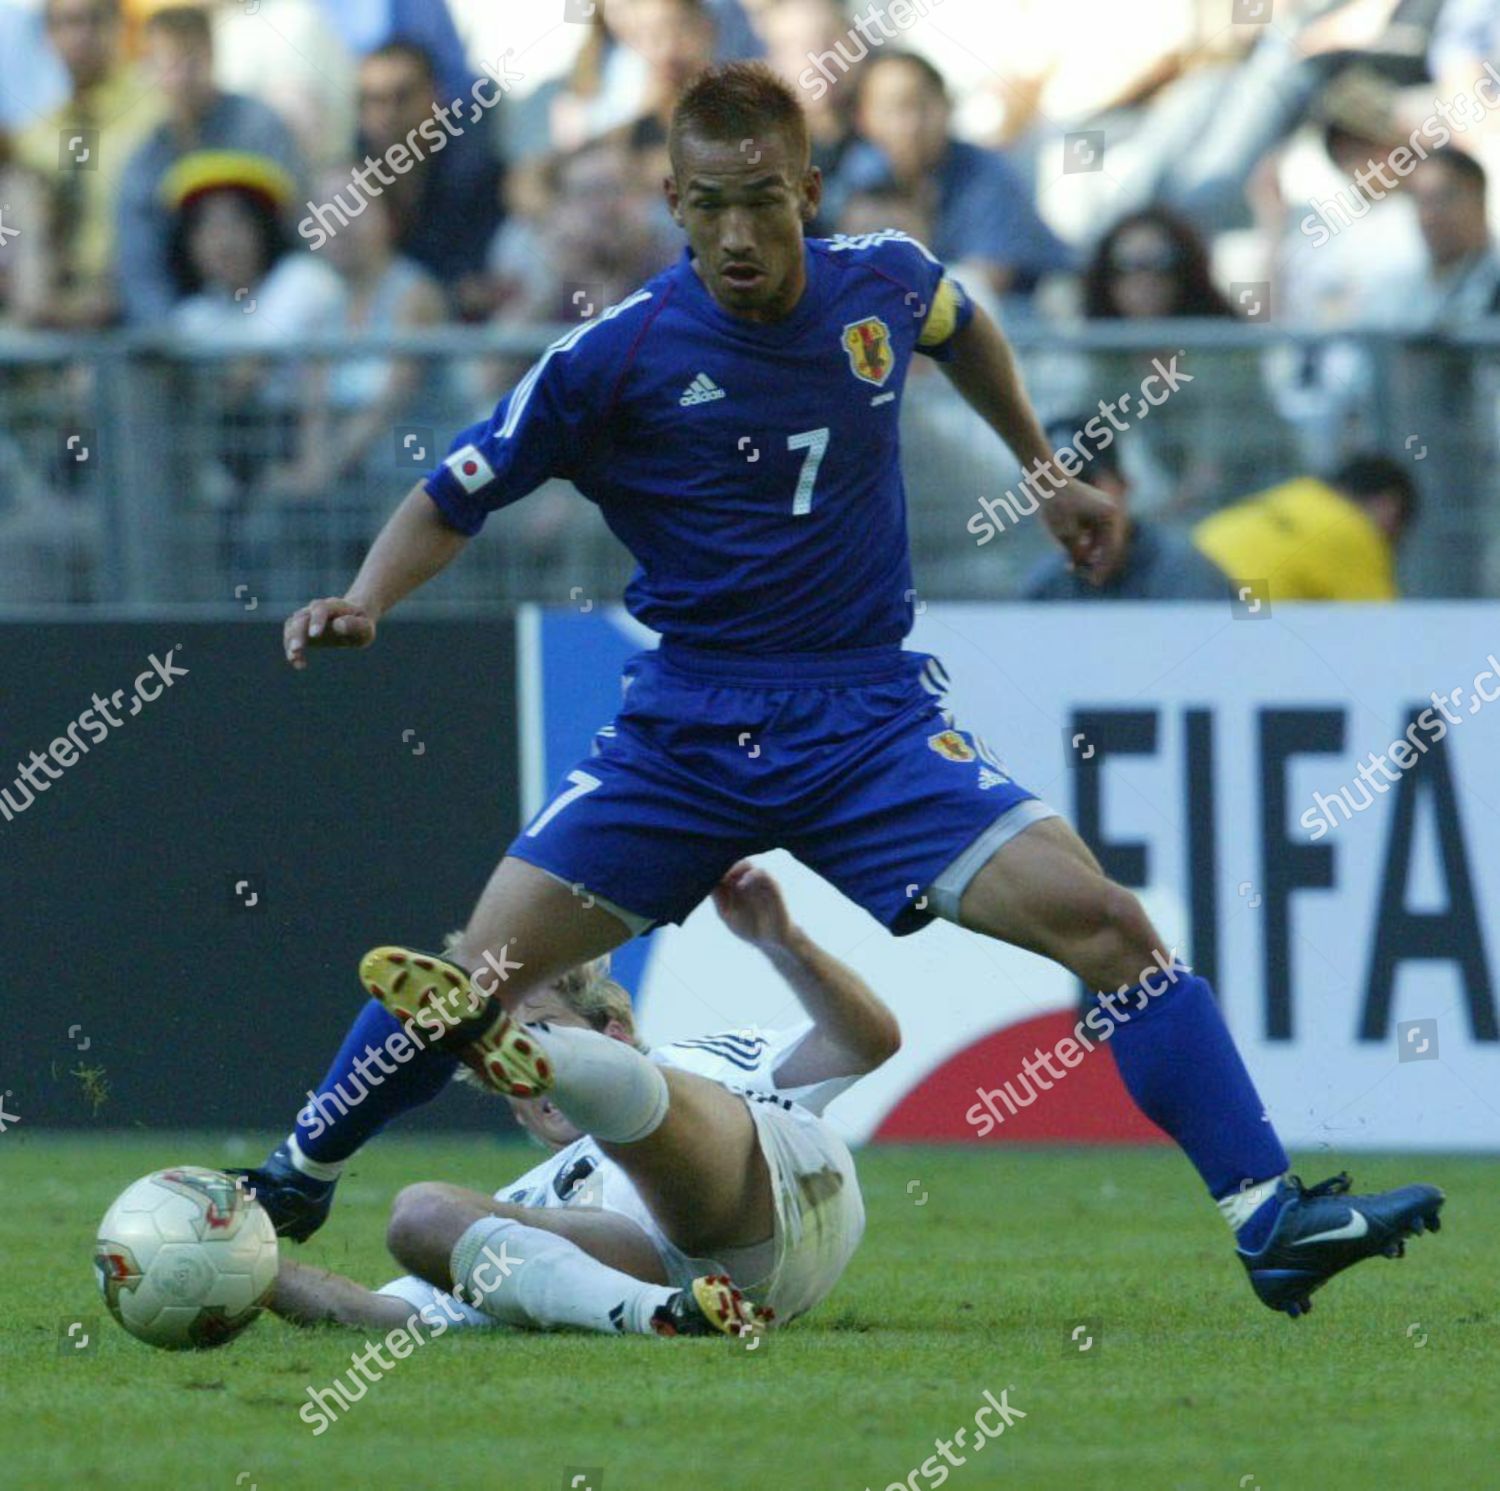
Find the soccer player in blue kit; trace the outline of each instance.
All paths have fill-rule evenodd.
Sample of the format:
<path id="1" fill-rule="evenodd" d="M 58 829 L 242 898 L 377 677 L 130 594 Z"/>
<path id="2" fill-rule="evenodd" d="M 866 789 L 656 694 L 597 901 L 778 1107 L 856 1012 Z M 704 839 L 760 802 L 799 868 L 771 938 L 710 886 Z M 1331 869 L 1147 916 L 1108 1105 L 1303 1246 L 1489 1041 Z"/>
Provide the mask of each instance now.
<path id="1" fill-rule="evenodd" d="M 346 596 L 313 601 L 285 623 L 285 656 L 299 670 L 313 648 L 367 646 L 390 608 L 453 560 L 489 515 L 554 477 L 571 480 L 639 561 L 625 602 L 662 640 L 628 664 L 623 709 L 506 852 L 457 943 L 443 958 L 380 947 L 362 960 L 371 1044 L 420 1009 L 439 1013 L 444 1036 L 372 1095 L 357 1125 L 368 1131 L 433 1094 L 461 1059 L 497 1091 L 528 1098 L 548 1089 L 557 1062 L 573 1059 L 544 1024 L 521 1025 L 507 1014 L 525 994 L 652 926 L 683 920 L 739 858 L 781 846 L 902 936 L 935 916 L 1055 959 L 1100 993 L 1088 1028 L 1104 1031 L 1130 1096 L 1182 1148 L 1221 1208 L 1260 1300 L 1295 1317 L 1332 1274 L 1438 1224 L 1443 1193 L 1426 1185 L 1352 1196 L 1347 1175 L 1307 1188 L 1295 1177 L 1205 980 L 1172 959 L 1135 896 L 1106 878 L 1085 843 L 948 714 L 940 662 L 902 648 L 914 611 L 897 420 L 911 357 L 928 354 L 1049 493 L 1040 513 L 1076 565 L 1096 565 L 1108 540 L 1110 501 L 1053 457 L 1000 331 L 921 245 L 899 232 L 807 240 L 822 189 L 797 96 L 760 64 L 731 64 L 704 72 L 682 94 L 671 121 L 666 202 L 689 242 L 678 263 L 551 346 L 486 420 L 460 433 L 445 461 L 408 494 L 376 540 Z M 331 1152 L 310 1141 L 281 1146 L 258 1177 L 319 1199 L 359 1134 Z M 619 1077 L 617 1128 L 642 1138 L 665 1111 L 661 1090 L 644 1090 L 637 1075 Z"/>

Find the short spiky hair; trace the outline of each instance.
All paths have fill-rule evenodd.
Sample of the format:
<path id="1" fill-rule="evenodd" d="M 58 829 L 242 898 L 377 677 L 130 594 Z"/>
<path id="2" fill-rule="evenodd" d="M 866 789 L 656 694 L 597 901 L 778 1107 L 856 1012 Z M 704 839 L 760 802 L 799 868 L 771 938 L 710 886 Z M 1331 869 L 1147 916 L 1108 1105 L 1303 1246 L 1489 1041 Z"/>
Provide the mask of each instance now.
<path id="1" fill-rule="evenodd" d="M 702 140 L 741 142 L 781 131 L 793 146 L 794 155 L 804 166 L 810 157 L 810 140 L 804 112 L 795 92 L 762 62 L 733 62 L 704 69 L 685 89 L 674 108 L 668 133 L 668 148 L 676 170 L 681 139 L 689 135 Z"/>

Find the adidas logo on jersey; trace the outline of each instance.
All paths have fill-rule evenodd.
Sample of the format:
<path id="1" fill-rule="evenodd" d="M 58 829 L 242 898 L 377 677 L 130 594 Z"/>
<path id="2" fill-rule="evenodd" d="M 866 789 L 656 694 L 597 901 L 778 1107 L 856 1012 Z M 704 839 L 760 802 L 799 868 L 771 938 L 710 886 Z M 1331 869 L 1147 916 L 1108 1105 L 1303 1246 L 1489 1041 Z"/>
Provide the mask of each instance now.
<path id="1" fill-rule="evenodd" d="M 704 373 L 699 372 L 679 397 L 679 405 L 686 407 L 706 403 L 726 397 L 726 392 Z"/>
<path id="2" fill-rule="evenodd" d="M 985 790 L 1002 785 L 1010 780 L 1006 775 L 987 766 L 981 765 L 979 775 L 979 786 L 981 790 Z"/>

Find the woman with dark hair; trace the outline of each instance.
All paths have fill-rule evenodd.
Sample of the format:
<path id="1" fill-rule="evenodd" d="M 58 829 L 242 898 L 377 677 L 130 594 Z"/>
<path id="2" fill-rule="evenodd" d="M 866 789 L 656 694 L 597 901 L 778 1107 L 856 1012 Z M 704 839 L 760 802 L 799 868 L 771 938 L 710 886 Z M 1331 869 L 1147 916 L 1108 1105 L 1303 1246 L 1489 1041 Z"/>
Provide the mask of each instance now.
<path id="1" fill-rule="evenodd" d="M 236 288 L 260 281 L 289 246 L 274 205 L 264 194 L 238 185 L 223 184 L 197 192 L 181 206 L 174 221 L 169 242 L 169 265 L 180 302 L 212 290 L 218 284 L 234 283 Z"/>
<path id="2" fill-rule="evenodd" d="M 1207 247 L 1189 222 L 1166 208 L 1152 206 L 1135 211 L 1117 221 L 1098 243 L 1084 274 L 1084 314 L 1090 319 L 1151 319 L 1177 316 L 1232 317 L 1237 313 L 1212 281 Z"/>
<path id="3" fill-rule="evenodd" d="M 184 426 L 200 433 L 192 489 L 195 499 L 218 509 L 220 562 L 239 579 L 259 580 L 248 571 L 266 555 L 254 554 L 246 516 L 273 469 L 292 459 L 305 388 L 305 359 L 293 351 L 304 338 L 337 334 L 347 296 L 338 274 L 321 256 L 291 246 L 284 215 L 295 189 L 291 176 L 269 158 L 236 151 L 199 151 L 183 157 L 163 181 L 163 195 L 174 214 L 170 240 L 170 265 L 181 296 L 166 320 L 181 348 L 223 350 L 229 356 L 186 359 L 178 395 L 189 414 Z"/>
<path id="4" fill-rule="evenodd" d="M 1160 515 L 1178 509 L 1197 513 L 1264 485 L 1267 471 L 1290 470 L 1291 442 L 1266 393 L 1259 352 L 1240 345 L 1184 349 L 1174 332 L 1148 333 L 1136 348 L 1097 352 L 1089 358 L 1090 396 L 1121 400 L 1121 414 L 1134 425 L 1123 447 L 1142 506 Z M 1167 208 L 1152 205 L 1119 218 L 1098 243 L 1083 275 L 1083 314 L 1091 321 L 1157 323 L 1180 318 L 1236 321 L 1242 315 L 1213 281 L 1208 247 L 1190 222 Z M 1190 376 L 1172 398 L 1151 409 L 1138 397 L 1142 381 L 1153 372 L 1152 358 L 1169 361 Z"/>
<path id="5" fill-rule="evenodd" d="M 335 270 L 309 253 L 292 249 L 284 215 L 295 188 L 292 178 L 270 159 L 234 151 L 202 151 L 182 158 L 163 182 L 163 194 L 175 212 L 170 241 L 170 264 L 181 298 L 171 311 L 170 326 L 178 334 L 200 341 L 270 342 L 291 340 L 338 327 L 344 292 Z"/>

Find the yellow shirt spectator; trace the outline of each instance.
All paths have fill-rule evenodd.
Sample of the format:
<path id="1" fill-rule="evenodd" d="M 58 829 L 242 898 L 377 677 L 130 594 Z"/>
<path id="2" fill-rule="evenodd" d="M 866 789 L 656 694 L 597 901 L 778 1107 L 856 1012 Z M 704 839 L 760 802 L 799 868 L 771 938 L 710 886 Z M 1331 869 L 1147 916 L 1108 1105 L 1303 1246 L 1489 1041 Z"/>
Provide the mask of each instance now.
<path id="1" fill-rule="evenodd" d="M 1415 491 L 1404 470 L 1383 456 L 1357 457 L 1330 481 L 1303 476 L 1231 505 L 1200 522 L 1192 534 L 1198 549 L 1238 583 L 1265 580 L 1272 600 L 1386 600 L 1396 598 L 1395 546 L 1415 507 Z"/>

